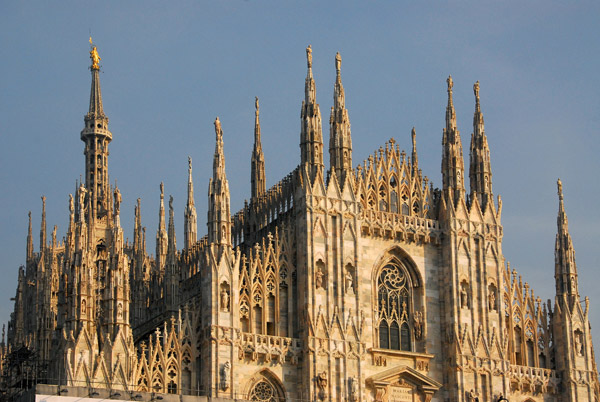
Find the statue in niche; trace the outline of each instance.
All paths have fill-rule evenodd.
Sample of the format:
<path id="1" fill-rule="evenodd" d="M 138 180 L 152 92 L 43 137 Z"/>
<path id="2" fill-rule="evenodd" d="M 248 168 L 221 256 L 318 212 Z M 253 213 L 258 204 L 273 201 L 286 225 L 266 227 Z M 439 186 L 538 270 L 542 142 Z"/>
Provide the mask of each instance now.
<path id="1" fill-rule="evenodd" d="M 582 334 L 580 331 L 576 331 L 575 334 L 574 340 L 575 342 L 575 349 L 578 356 L 583 356 L 583 347 Z"/>
<path id="2" fill-rule="evenodd" d="M 468 402 L 479 402 L 478 393 L 472 389 L 468 392 L 467 397 Z"/>
<path id="3" fill-rule="evenodd" d="M 423 332 L 422 334 L 423 328 L 423 317 L 422 312 L 418 311 L 416 311 L 414 317 L 414 323 L 415 337 L 418 341 L 422 338 Z"/>
<path id="4" fill-rule="evenodd" d="M 322 268 L 317 268 L 317 270 L 315 274 L 315 285 L 317 289 L 322 288 L 323 288 L 323 280 L 324 274 L 321 269 Z"/>
<path id="5" fill-rule="evenodd" d="M 351 272 L 349 271 L 351 270 L 347 270 L 345 276 L 345 291 L 350 294 L 354 293 L 353 282 L 353 277 Z"/>
<path id="6" fill-rule="evenodd" d="M 328 385 L 327 373 L 324 371 L 317 375 L 316 381 L 318 386 L 319 390 L 318 396 L 320 400 L 324 400 L 327 399 L 327 383 Z"/>
<path id="7" fill-rule="evenodd" d="M 123 316 L 123 307 L 121 303 L 119 303 L 117 307 L 117 318 L 122 318 Z"/>
<path id="8" fill-rule="evenodd" d="M 230 388 L 230 378 L 231 364 L 228 360 L 227 362 L 223 364 L 221 371 L 221 388 L 224 392 L 225 391 Z"/>
<path id="9" fill-rule="evenodd" d="M 221 310 L 225 312 L 229 312 L 229 296 L 228 292 L 224 287 L 221 291 L 220 297 L 221 305 Z"/>
<path id="10" fill-rule="evenodd" d="M 496 309 L 496 298 L 495 291 L 494 289 L 490 289 L 489 295 L 488 298 L 488 303 L 489 311 L 495 311 Z"/>
<path id="11" fill-rule="evenodd" d="M 460 296 L 461 308 L 468 308 L 468 293 L 466 289 L 467 285 L 465 284 L 464 283 L 461 287 Z"/>
<path id="12" fill-rule="evenodd" d="M 359 382 L 358 377 L 351 377 L 350 380 L 350 401 L 355 402 L 359 400 Z"/>

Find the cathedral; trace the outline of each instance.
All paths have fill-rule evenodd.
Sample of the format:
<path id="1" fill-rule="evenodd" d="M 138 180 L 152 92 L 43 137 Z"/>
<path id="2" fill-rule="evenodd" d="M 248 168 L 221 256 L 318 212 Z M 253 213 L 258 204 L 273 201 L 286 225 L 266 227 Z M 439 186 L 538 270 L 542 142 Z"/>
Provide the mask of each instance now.
<path id="1" fill-rule="evenodd" d="M 558 181 L 558 210 L 555 252 L 556 297 L 544 303 L 507 263 L 502 251 L 502 201 L 493 194 L 491 161 L 479 96 L 479 82 L 474 85 L 475 104 L 467 170 L 453 102 L 453 80 L 447 78 L 447 105 L 442 136 L 441 187 L 436 189 L 420 169 L 414 128 L 410 153 L 404 152 L 392 138 L 362 164 L 353 165 L 349 112 L 346 108 L 339 52 L 335 57 L 336 76 L 329 122 L 329 166 L 325 166 L 322 119 L 312 69 L 312 48 L 308 46 L 304 99 L 301 106 L 300 165 L 267 190 L 258 98 L 255 103 L 254 142 L 250 163 L 251 196 L 240 211 L 232 213 L 224 152 L 228 137 L 218 118 L 214 121 L 215 143 L 212 175 L 208 187 L 207 235 L 198 234 L 191 158 L 189 162 L 183 243 L 176 242 L 172 196 L 166 202 L 162 185 L 154 253 L 149 254 L 139 198 L 135 210 L 133 241 L 125 240 L 120 218 L 122 195 L 108 180 L 109 145 L 113 138 L 103 106 L 98 49 L 91 47 L 91 87 L 89 107 L 80 136 L 84 144 L 85 173 L 68 202 L 68 228 L 63 241 L 58 240 L 55 226 L 48 238 L 43 196 L 39 249 L 35 250 L 30 212 L 25 265 L 19 268 L 14 308 L 1 349 L 2 395 L 10 397 L 40 384 L 52 385 L 54 395 L 139 400 L 243 400 L 267 402 L 300 401 L 403 402 L 485 402 L 599 401 L 600 389 L 588 317 L 590 301 L 579 294 L 575 252 L 569 232 L 562 182 Z"/>

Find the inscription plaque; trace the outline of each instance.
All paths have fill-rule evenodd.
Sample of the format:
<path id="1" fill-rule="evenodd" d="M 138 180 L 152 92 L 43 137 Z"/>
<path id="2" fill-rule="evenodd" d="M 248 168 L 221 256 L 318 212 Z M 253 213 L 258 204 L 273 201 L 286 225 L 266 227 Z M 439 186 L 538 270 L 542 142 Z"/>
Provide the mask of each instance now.
<path id="1" fill-rule="evenodd" d="M 404 387 L 391 386 L 389 395 L 388 402 L 414 402 L 414 392 L 412 388 Z"/>

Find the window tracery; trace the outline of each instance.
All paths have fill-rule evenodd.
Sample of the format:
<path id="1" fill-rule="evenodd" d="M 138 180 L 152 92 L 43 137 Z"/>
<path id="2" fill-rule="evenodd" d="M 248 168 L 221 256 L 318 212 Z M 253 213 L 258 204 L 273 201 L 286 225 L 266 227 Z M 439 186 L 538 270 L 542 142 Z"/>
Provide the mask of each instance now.
<path id="1" fill-rule="evenodd" d="M 278 402 L 279 400 L 277 391 L 275 387 L 270 383 L 266 380 L 261 380 L 253 387 L 248 398 L 252 401 L 267 402 Z"/>
<path id="2" fill-rule="evenodd" d="M 377 297 L 378 321 L 377 326 L 379 330 L 379 347 L 385 349 L 400 350 L 411 351 L 411 329 L 410 325 L 411 319 L 411 301 L 412 295 L 409 276 L 405 269 L 399 265 L 390 263 L 385 266 L 380 272 L 377 279 Z"/>

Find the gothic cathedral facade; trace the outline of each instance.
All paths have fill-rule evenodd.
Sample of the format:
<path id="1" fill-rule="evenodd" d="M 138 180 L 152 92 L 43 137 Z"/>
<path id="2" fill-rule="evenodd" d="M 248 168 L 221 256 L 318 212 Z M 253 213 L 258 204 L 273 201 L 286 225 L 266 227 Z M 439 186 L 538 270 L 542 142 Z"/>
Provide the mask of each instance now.
<path id="1" fill-rule="evenodd" d="M 133 242 L 125 241 L 120 221 L 121 192 L 108 181 L 108 146 L 112 139 L 102 101 L 97 49 L 92 49 L 90 106 L 81 133 L 85 157 L 85 174 L 68 203 L 69 221 L 64 241 L 57 241 L 56 226 L 48 240 L 44 199 L 38 252 L 34 251 L 30 213 L 25 266 L 20 268 L 14 308 L 2 353 L 5 378 L 16 378 L 11 361 L 25 353 L 36 357 L 35 374 L 40 382 L 93 389 L 197 395 L 257 401 L 345 401 L 360 402 L 501 401 L 598 401 L 600 391 L 588 316 L 590 300 L 580 298 L 574 249 L 569 232 L 560 180 L 555 259 L 556 299 L 544 303 L 506 262 L 502 251 L 501 198 L 493 196 L 490 155 L 479 98 L 479 82 L 474 85 L 475 101 L 468 174 L 469 193 L 465 183 L 466 170 L 453 101 L 453 78 L 447 80 L 448 102 L 442 140 L 442 189 L 435 189 L 419 168 L 415 130 L 409 156 L 392 139 L 361 165 L 353 166 L 350 124 L 341 77 L 341 56 L 335 55 L 336 78 L 329 124 L 329 167 L 325 167 L 322 122 L 312 70 L 312 49 L 308 46 L 304 101 L 301 106 L 300 165 L 274 186 L 266 188 L 258 99 L 255 106 L 254 143 L 251 159 L 251 198 L 239 212 L 232 214 L 224 153 L 226 137 L 218 117 L 214 123 L 216 143 L 209 195 L 206 236 L 198 237 L 191 158 L 189 164 L 183 247 L 177 248 L 172 197 L 166 215 L 162 184 L 154 256 L 148 255 L 140 199 L 136 204 Z"/>

